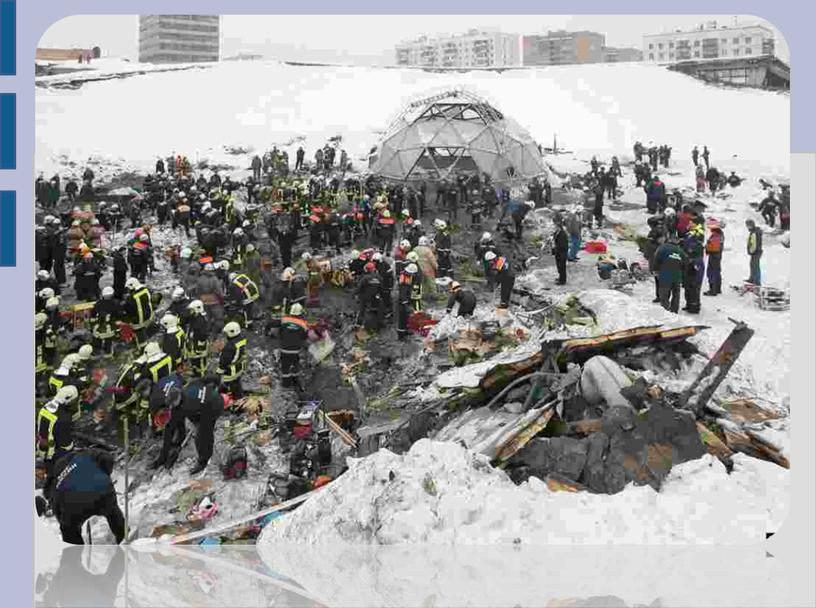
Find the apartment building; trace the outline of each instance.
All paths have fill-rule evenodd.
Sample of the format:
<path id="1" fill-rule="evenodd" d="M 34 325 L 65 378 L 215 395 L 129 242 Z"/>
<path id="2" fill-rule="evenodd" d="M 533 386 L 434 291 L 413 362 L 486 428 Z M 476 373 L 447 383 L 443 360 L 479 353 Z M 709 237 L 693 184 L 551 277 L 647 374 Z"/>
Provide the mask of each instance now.
<path id="1" fill-rule="evenodd" d="M 396 48 L 396 65 L 409 66 L 445 68 L 482 68 L 520 66 L 519 36 L 515 34 L 471 30 L 464 34 L 433 38 L 423 36 L 418 39 L 401 43 Z"/>
<path id="2" fill-rule="evenodd" d="M 604 61 L 605 36 L 597 32 L 585 31 L 575 31 L 571 32 L 561 30 L 540 34 L 524 35 L 522 39 L 523 61 L 525 66 L 559 65 L 593 63 L 600 63 Z"/>
<path id="3" fill-rule="evenodd" d="M 149 63 L 180 63 L 215 62 L 219 60 L 220 46 L 220 30 L 219 15 L 144 15 L 139 17 L 139 61 Z"/>
<path id="4" fill-rule="evenodd" d="M 755 57 L 775 54 L 774 34 L 768 27 L 757 24 L 718 25 L 717 21 L 710 21 L 691 30 L 678 29 L 669 33 L 648 34 L 643 37 L 643 62 L 669 64 L 683 61 L 728 58 Z"/>

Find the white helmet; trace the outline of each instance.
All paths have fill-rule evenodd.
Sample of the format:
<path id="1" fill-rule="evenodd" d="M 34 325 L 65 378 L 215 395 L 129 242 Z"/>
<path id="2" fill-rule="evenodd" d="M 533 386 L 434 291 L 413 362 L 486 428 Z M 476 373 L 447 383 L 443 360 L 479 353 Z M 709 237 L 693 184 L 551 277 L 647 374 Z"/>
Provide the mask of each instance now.
<path id="1" fill-rule="evenodd" d="M 79 397 L 79 393 L 77 387 L 72 385 L 68 385 L 62 387 L 58 390 L 54 400 L 59 405 L 65 405 L 72 402 Z"/>
<path id="2" fill-rule="evenodd" d="M 414 221 L 414 226 L 418 227 L 422 225 L 421 221 L 418 219 Z"/>
<path id="3" fill-rule="evenodd" d="M 115 292 L 112 286 L 107 286 L 102 289 L 102 290 L 101 294 L 104 299 L 109 299 L 113 297 Z"/>
<path id="4" fill-rule="evenodd" d="M 355 259 L 360 256 L 358 255 L 360 254 L 359 250 L 355 249 L 352 249 L 350 253 L 350 257 L 354 259 Z"/>
<path id="5" fill-rule="evenodd" d="M 183 247 L 180 253 L 180 257 L 183 259 L 190 259 L 192 256 L 192 250 L 188 247 Z"/>
<path id="6" fill-rule="evenodd" d="M 43 280 L 47 280 L 50 276 L 48 271 L 44 270 L 40 270 L 37 274 L 37 278 Z"/>
<path id="7" fill-rule="evenodd" d="M 203 314 L 205 310 L 203 302 L 200 300 L 193 300 L 188 304 L 187 309 L 195 314 Z"/>
<path id="8" fill-rule="evenodd" d="M 405 239 L 403 239 L 400 243 L 399 245 L 401 249 L 406 250 L 410 250 L 411 248 L 411 244 L 409 240 Z"/>
<path id="9" fill-rule="evenodd" d="M 125 284 L 125 288 L 129 290 L 139 290 L 142 286 L 139 280 L 135 277 L 131 277 L 127 279 Z"/>
<path id="10" fill-rule="evenodd" d="M 429 245 L 429 241 L 427 237 L 424 236 L 419 238 L 418 243 L 419 246 L 427 246 Z"/>
<path id="11" fill-rule="evenodd" d="M 406 266 L 405 271 L 409 274 L 414 274 L 418 272 L 418 268 L 416 264 L 412 263 Z"/>
<path id="12" fill-rule="evenodd" d="M 406 259 L 410 261 L 411 262 L 416 262 L 420 259 L 418 255 L 415 251 L 411 251 L 406 255 Z"/>
<path id="13" fill-rule="evenodd" d="M 308 252 L 304 252 L 301 256 L 301 259 L 304 261 L 310 261 L 312 258 L 312 254 Z"/>
<path id="14" fill-rule="evenodd" d="M 282 280 L 287 281 L 288 281 L 294 278 L 295 274 L 295 270 L 291 267 L 287 267 L 282 273 L 281 278 Z"/>
<path id="15" fill-rule="evenodd" d="M 242 228 L 238 227 L 234 229 L 233 234 L 237 236 L 240 236 L 244 234 Z"/>
<path id="16" fill-rule="evenodd" d="M 372 260 L 375 262 L 379 262 L 383 260 L 383 256 L 382 253 L 378 252 L 377 252 L 372 256 Z"/>
<path id="17" fill-rule="evenodd" d="M 443 230 L 447 227 L 447 223 L 443 220 L 439 219 L 435 219 L 434 222 L 434 227 L 439 230 Z"/>
<path id="18" fill-rule="evenodd" d="M 484 232 L 481 237 L 481 241 L 485 241 L 493 239 L 491 233 L 487 232 Z"/>
<path id="19" fill-rule="evenodd" d="M 213 271 L 215 270 L 215 266 L 211 263 L 207 263 L 206 265 L 205 263 L 204 270 L 207 271 Z"/>
<path id="20" fill-rule="evenodd" d="M 178 322 L 178 317 L 171 313 L 167 313 L 161 318 L 160 322 L 163 327 L 169 332 L 174 332 L 177 330 Z"/>
<path id="21" fill-rule="evenodd" d="M 48 320 L 47 314 L 41 312 L 36 314 L 34 319 L 35 321 L 35 330 L 39 330 L 43 328 L 46 324 Z"/>
<path id="22" fill-rule="evenodd" d="M 48 288 L 44 288 L 39 292 L 39 296 L 41 299 L 48 300 L 54 297 L 55 295 L 54 290 L 51 288 L 46 287 Z"/>
<path id="23" fill-rule="evenodd" d="M 251 244 L 247 244 L 246 248 L 246 252 L 249 253 L 253 252 L 255 251 L 255 247 L 254 245 L 250 243 Z"/>
<path id="24" fill-rule="evenodd" d="M 93 353 L 93 347 L 89 344 L 83 344 L 78 350 L 78 355 L 81 361 L 88 361 L 92 357 Z"/>
<path id="25" fill-rule="evenodd" d="M 230 269 L 230 265 L 229 261 L 225 260 L 223 260 L 218 264 L 221 269 L 227 271 Z"/>
<path id="26" fill-rule="evenodd" d="M 533 201 L 527 201 L 526 200 L 525 205 L 532 209 L 533 208 L 535 207 L 535 202 Z"/>
<path id="27" fill-rule="evenodd" d="M 144 354 L 145 358 L 148 363 L 151 363 L 159 360 L 165 356 L 160 346 L 157 342 L 150 342 L 145 345 Z"/>
<path id="28" fill-rule="evenodd" d="M 489 262 L 495 259 L 496 255 L 493 251 L 489 251 L 485 253 L 484 258 L 485 261 Z"/>
<path id="29" fill-rule="evenodd" d="M 245 228 L 247 228 L 251 226 L 251 224 L 250 220 L 245 220 L 242 222 L 242 226 Z"/>
<path id="30" fill-rule="evenodd" d="M 150 239 L 149 235 L 145 233 L 144 233 L 139 236 L 139 241 L 142 242 L 148 242 Z"/>
<path id="31" fill-rule="evenodd" d="M 671 216 L 675 215 L 675 209 L 671 207 L 667 207 L 664 211 L 664 215 L 669 216 Z"/>
<path id="32" fill-rule="evenodd" d="M 290 309 L 289 314 L 293 316 L 299 316 L 303 314 L 303 307 L 300 303 L 296 303 L 292 305 Z"/>
<path id="33" fill-rule="evenodd" d="M 54 297 L 48 298 L 45 305 L 46 309 L 49 310 L 57 309 L 60 305 L 60 301 L 59 297 L 55 296 Z"/>
<path id="34" fill-rule="evenodd" d="M 241 327 L 239 323 L 233 321 L 226 324 L 223 329 L 223 333 L 229 338 L 233 338 L 237 336 L 241 333 Z"/>
<path id="35" fill-rule="evenodd" d="M 178 301 L 183 299 L 186 295 L 184 289 L 180 286 L 178 286 L 173 289 L 172 296 L 171 296 L 174 301 Z"/>
<path id="36" fill-rule="evenodd" d="M 78 364 L 81 360 L 77 353 L 73 353 L 66 355 L 60 365 L 60 367 L 70 370 Z"/>

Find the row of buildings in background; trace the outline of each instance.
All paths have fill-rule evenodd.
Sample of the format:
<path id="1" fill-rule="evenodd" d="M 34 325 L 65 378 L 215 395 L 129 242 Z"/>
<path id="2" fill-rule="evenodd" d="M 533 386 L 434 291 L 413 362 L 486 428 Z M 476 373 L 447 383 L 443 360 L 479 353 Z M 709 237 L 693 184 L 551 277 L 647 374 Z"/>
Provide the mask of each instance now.
<path id="1" fill-rule="evenodd" d="M 471 30 L 464 34 L 432 38 L 425 36 L 399 44 L 396 48 L 396 65 L 432 68 L 485 68 L 554 65 L 642 60 L 642 53 L 639 49 L 606 47 L 604 34 L 586 31 L 552 31 L 545 34 L 525 35 Z"/>
<path id="2" fill-rule="evenodd" d="M 545 34 L 524 35 L 471 30 L 464 34 L 432 38 L 426 36 L 396 45 L 396 64 L 406 66 L 449 68 L 535 66 L 642 61 L 667 64 L 688 60 L 720 58 L 771 56 L 775 54 L 774 34 L 768 27 L 757 24 L 718 25 L 715 20 L 689 30 L 677 29 L 669 33 L 651 34 L 643 36 L 643 49 L 610 47 L 606 45 L 605 34 L 589 31 L 551 31 Z"/>

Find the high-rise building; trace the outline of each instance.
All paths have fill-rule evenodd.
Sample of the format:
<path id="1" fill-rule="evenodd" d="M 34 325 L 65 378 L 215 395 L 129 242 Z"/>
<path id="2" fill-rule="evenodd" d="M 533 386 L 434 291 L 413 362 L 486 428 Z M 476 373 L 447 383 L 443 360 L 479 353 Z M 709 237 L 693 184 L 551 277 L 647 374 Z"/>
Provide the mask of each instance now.
<path id="1" fill-rule="evenodd" d="M 644 62 L 667 64 L 690 60 L 755 57 L 775 54 L 774 34 L 770 28 L 759 24 L 745 25 L 720 25 L 715 21 L 710 21 L 691 30 L 677 29 L 669 33 L 660 33 L 643 35 L 643 58 Z"/>
<path id="2" fill-rule="evenodd" d="M 524 66 L 577 64 L 590 63 L 600 63 L 604 61 L 605 36 L 599 33 L 587 31 L 578 31 L 570 32 L 562 31 L 551 31 L 545 34 L 524 35 L 522 39 L 523 59 Z"/>
<path id="3" fill-rule="evenodd" d="M 150 63 L 180 63 L 215 62 L 219 60 L 220 40 L 219 15 L 144 15 L 139 17 L 139 61 Z"/>
<path id="4" fill-rule="evenodd" d="M 481 68 L 515 66 L 520 65 L 519 38 L 518 34 L 509 34 L 471 30 L 464 34 L 438 38 L 421 37 L 415 40 L 401 43 L 396 47 L 396 64 L 406 66 L 454 68 Z"/>

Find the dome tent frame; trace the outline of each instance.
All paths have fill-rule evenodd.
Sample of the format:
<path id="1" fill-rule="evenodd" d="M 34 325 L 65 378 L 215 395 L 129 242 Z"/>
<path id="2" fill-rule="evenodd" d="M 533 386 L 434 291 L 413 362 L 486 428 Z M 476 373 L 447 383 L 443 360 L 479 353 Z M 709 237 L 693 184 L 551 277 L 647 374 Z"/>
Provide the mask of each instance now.
<path id="1" fill-rule="evenodd" d="M 369 163 L 370 171 L 387 179 L 404 182 L 427 179 L 438 180 L 460 174 L 488 174 L 494 183 L 514 185 L 548 173 L 537 144 L 523 128 L 481 97 L 463 90 L 448 90 L 439 94 L 410 102 L 397 116 L 381 139 Z"/>

